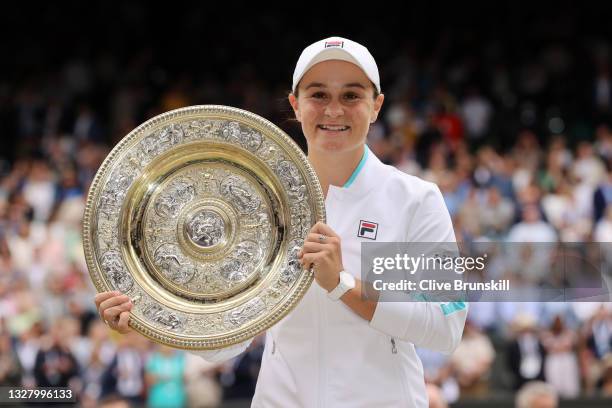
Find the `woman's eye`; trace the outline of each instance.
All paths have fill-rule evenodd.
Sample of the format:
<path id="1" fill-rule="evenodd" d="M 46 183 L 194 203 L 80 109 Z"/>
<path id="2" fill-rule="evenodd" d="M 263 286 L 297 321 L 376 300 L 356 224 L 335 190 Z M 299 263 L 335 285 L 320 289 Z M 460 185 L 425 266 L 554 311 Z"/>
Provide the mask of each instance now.
<path id="1" fill-rule="evenodd" d="M 312 95 L 313 99 L 314 98 L 320 99 L 325 97 L 325 94 L 322 92 L 317 92 Z"/>
<path id="2" fill-rule="evenodd" d="M 345 95 L 345 98 L 349 100 L 354 100 L 359 98 L 359 95 L 351 93 Z"/>

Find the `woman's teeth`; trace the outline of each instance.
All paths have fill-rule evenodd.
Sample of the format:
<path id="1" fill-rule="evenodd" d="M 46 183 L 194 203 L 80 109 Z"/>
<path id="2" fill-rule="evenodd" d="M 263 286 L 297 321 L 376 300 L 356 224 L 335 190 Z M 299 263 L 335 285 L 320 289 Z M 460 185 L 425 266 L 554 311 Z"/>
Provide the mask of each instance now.
<path id="1" fill-rule="evenodd" d="M 349 126 L 340 126 L 322 125 L 317 126 L 321 129 L 325 130 L 334 131 L 341 131 L 348 130 L 349 128 Z"/>

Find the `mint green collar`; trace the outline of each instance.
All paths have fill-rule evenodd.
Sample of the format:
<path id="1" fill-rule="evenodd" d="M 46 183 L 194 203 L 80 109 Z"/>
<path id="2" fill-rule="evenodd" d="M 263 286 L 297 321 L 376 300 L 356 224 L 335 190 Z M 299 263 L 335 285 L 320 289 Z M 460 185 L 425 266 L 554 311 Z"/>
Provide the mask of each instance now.
<path id="1" fill-rule="evenodd" d="M 347 181 L 343 186 L 343 188 L 347 188 L 351 186 L 351 185 L 357 177 L 360 172 L 365 164 L 368 155 L 369 149 L 367 145 L 365 145 L 364 148 L 364 152 L 360 161 L 358 165 L 351 175 L 349 179 Z"/>

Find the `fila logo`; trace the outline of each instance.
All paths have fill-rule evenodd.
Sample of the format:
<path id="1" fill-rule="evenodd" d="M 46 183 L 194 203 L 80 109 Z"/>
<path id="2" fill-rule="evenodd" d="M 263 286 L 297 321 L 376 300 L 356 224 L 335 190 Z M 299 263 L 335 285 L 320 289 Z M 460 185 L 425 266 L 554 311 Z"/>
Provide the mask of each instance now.
<path id="1" fill-rule="evenodd" d="M 325 42 L 325 48 L 338 47 L 343 48 L 343 41 L 328 41 L 330 42 Z"/>
<path id="2" fill-rule="evenodd" d="M 368 221 L 360 220 L 360 223 L 358 233 L 358 237 L 366 238 L 369 239 L 376 240 L 378 224 L 373 222 Z"/>

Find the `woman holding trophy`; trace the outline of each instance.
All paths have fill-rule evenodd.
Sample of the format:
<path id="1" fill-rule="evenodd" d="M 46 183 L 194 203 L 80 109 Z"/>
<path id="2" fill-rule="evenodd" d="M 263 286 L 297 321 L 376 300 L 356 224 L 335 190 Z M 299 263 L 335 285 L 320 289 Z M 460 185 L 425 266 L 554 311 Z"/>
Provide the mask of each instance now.
<path id="1" fill-rule="evenodd" d="M 313 267 L 315 281 L 294 310 L 267 331 L 264 355 L 252 407 L 428 407 L 422 366 L 415 350 L 415 345 L 451 354 L 460 341 L 467 313 L 465 303 L 440 304 L 431 302 L 385 302 L 364 296 L 365 286 L 360 279 L 362 242 L 454 242 L 455 238 L 450 217 L 438 187 L 382 163 L 365 144 L 369 126 L 376 121 L 384 101 L 377 65 L 367 48 L 346 38 L 332 37 L 317 42 L 304 49 L 295 68 L 289 102 L 301 126 L 308 145 L 308 159 L 316 173 L 324 193 L 327 223 L 319 222 L 312 227 L 299 254 L 300 261 L 306 268 Z M 127 332 L 131 303 L 128 297 L 116 292 L 104 292 L 95 296 L 98 310 L 109 326 L 121 333 Z M 250 341 L 224 349 L 195 352 L 210 361 L 222 361 L 236 356 L 248 347 Z"/>

